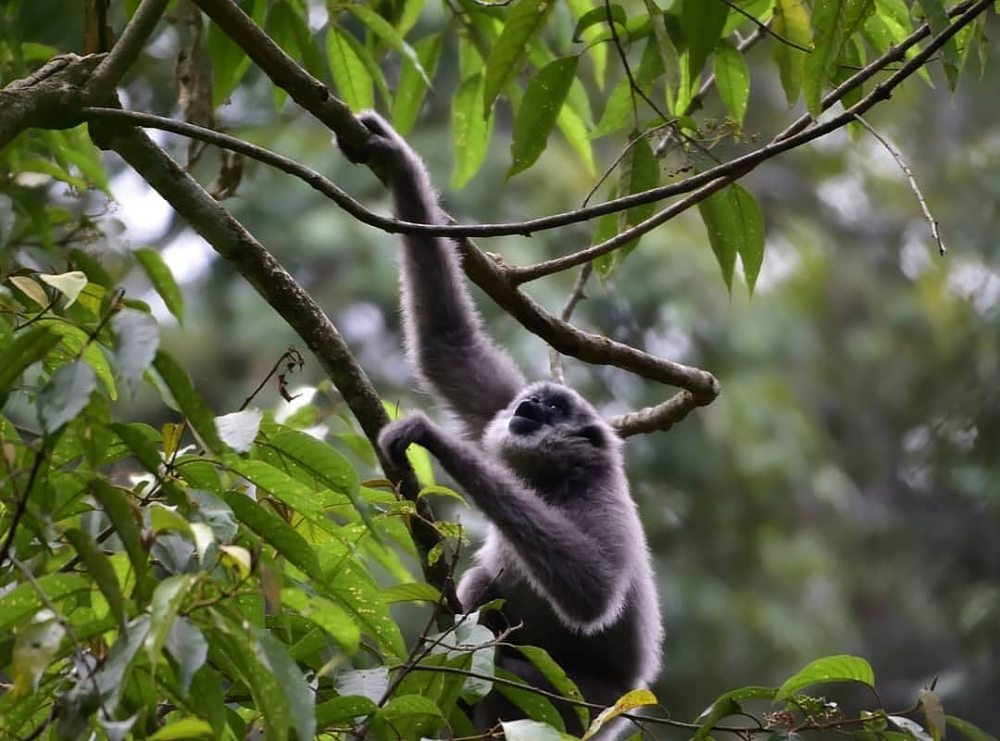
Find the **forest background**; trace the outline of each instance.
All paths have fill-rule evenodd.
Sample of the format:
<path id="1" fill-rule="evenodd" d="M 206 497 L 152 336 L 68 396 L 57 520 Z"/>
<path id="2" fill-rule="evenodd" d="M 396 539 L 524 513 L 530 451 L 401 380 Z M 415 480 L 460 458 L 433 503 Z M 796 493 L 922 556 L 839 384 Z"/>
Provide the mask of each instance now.
<path id="1" fill-rule="evenodd" d="M 652 690 L 674 718 L 691 720 L 719 694 L 744 685 L 776 686 L 816 657 L 848 653 L 870 661 L 885 707 L 906 707 L 931 682 L 947 711 L 987 729 L 1000 729 L 1000 390 L 1000 77 L 997 17 L 985 15 L 954 92 L 938 58 L 864 117 L 903 156 L 922 192 L 919 198 L 885 145 L 857 123 L 768 161 L 739 181 L 754 197 L 766 222 L 763 262 L 750 299 L 740 268 L 728 291 L 701 214 L 693 208 L 643 237 L 639 248 L 589 282 L 572 320 L 577 326 L 714 374 L 723 393 L 666 430 L 628 438 L 627 469 L 654 554 L 667 633 L 663 675 Z M 129 297 L 147 302 L 159 325 L 160 347 L 172 353 L 216 415 L 238 410 L 245 401 L 302 427 L 321 428 L 365 479 L 381 477 L 343 403 L 299 338 L 227 260 L 221 259 L 119 157 L 103 155 L 112 202 L 84 182 L 71 182 L 13 149 L 7 148 L 0 197 L 0 278 L 64 272 L 71 247 L 93 254 Z M 331 318 L 384 400 L 401 410 L 425 408 L 402 355 L 397 307 L 396 236 L 362 224 L 305 184 L 248 159 L 224 205 L 283 264 Z M 470 166 L 462 149 L 454 92 L 463 83 L 454 37 L 445 32 L 434 81 L 406 138 L 424 156 L 449 212 L 462 224 L 509 222 L 576 209 L 623 148 L 625 131 L 592 140 L 596 172 L 557 130 L 527 171 L 507 177 L 514 117 L 506 104 L 497 105 L 481 167 Z M 183 115 L 306 164 L 381 213 L 387 209 L 381 184 L 331 147 L 329 129 L 282 96 L 252 64 L 216 114 Z M 765 37 L 744 52 L 751 93 L 742 126 L 714 89 L 707 90 L 688 146 L 664 147 L 663 183 L 764 142 L 794 118 L 774 62 L 776 39 Z M 24 75 L 49 50 L 82 52 L 91 35 L 82 4 L 13 3 L 4 12 L 5 84 Z M 175 76 L 174 60 L 194 34 L 185 11 L 172 7 L 136 60 L 120 90 L 123 107 L 178 118 L 178 97 L 198 93 Z M 664 387 L 613 367 L 564 359 L 565 377 L 610 417 L 663 402 Z M 539 262 L 590 244 L 594 221 L 532 234 L 494 237 L 479 244 L 513 266 Z M 477 291 L 488 327 L 536 378 L 549 375 L 548 347 Z M 156 427 L 179 421 L 155 385 L 138 382 L 134 395 L 121 390 L 112 417 Z M 170 269 L 183 297 L 183 323 L 165 290 L 131 256 L 139 248 L 155 250 Z M 557 315 L 577 278 L 572 270 L 529 285 L 528 293 Z M 362 17 L 345 20 L 342 33 L 363 38 L 392 82 L 406 57 L 372 39 Z M 451 23 L 454 5 L 429 3 L 405 36 L 413 45 Z M 428 606 L 398 601 L 390 609 L 410 646 L 426 622 Z M 334 6 L 278 2 L 267 13 L 292 12 L 317 33 L 326 27 Z M 35 395 L 14 390 L 3 409 L 4 417 L 36 431 Z M 475 541 L 484 525 L 474 512 L 446 498 L 434 501 L 440 516 L 459 521 Z M 593 127 L 623 70 L 611 51 L 607 86 L 591 84 Z M 304 365 L 255 391 L 290 345 L 304 352 Z M 377 86 L 347 91 L 330 72 L 331 90 L 355 106 L 385 102 Z M 28 204 L 91 218 L 85 231 L 54 220 L 44 229 Z M 570 48 L 571 13 L 560 7 L 548 30 L 555 50 Z M 208 185 L 225 169 L 210 146 L 191 170 Z M 28 683 L 69 681 L 50 653 Z M 13 551 L 48 573 L 27 537 L 43 525 L 25 528 Z M 182 164 L 190 154 L 184 137 L 151 133 Z M 5 311 L 14 301 L 37 312 L 22 284 L 5 283 Z M 16 676 L 14 632 L 0 647 L 8 679 Z M 949 253 L 940 256 L 920 200 L 930 209 Z M 5 490 L 2 532 L 8 533 L 19 499 Z M 268 29 L 294 57 L 309 56 L 291 46 L 276 20 Z M 3 481 L 24 483 L 31 467 L 12 467 Z M 42 702 L 28 719 L 44 724 L 50 707 Z M 109 23 L 120 32 L 125 15 L 115 3 Z M 417 561 L 404 554 L 401 567 L 419 578 Z M 382 587 L 399 574 L 372 568 Z M 81 658 L 66 638 L 58 656 Z M 151 734 L 164 715 L 139 720 Z M 739 32 L 744 40 L 758 28 L 747 22 Z M 145 610 L 138 596 L 128 618 Z"/>

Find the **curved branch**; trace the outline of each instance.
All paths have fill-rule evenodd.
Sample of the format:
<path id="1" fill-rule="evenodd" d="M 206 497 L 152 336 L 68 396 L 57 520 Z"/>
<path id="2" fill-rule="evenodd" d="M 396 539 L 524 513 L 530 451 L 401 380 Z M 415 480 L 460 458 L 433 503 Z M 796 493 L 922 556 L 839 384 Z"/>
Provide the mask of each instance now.
<path id="1" fill-rule="evenodd" d="M 121 36 L 107 55 L 100 63 L 84 86 L 83 95 L 85 99 L 98 101 L 106 99 L 113 94 L 117 85 L 138 56 L 144 44 L 165 12 L 169 0 L 143 0 L 136 10 Z"/>

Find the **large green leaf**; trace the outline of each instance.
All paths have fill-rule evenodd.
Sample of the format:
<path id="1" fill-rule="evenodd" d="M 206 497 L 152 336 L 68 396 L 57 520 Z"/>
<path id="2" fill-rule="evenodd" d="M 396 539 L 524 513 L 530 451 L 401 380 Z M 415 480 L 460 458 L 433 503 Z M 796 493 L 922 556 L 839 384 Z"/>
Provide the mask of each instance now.
<path id="1" fill-rule="evenodd" d="M 163 380 L 180 409 L 202 442 L 209 451 L 216 452 L 223 450 L 223 445 L 216 429 L 213 413 L 200 395 L 196 391 L 188 373 L 172 355 L 160 349 L 155 356 L 154 367 Z"/>
<path id="2" fill-rule="evenodd" d="M 815 660 L 784 682 L 778 690 L 774 698 L 776 701 L 787 700 L 804 688 L 816 684 L 829 682 L 848 681 L 857 682 L 874 688 L 874 676 L 871 666 L 864 659 L 848 655 L 836 655 Z"/>
<path id="3" fill-rule="evenodd" d="M 294 661 L 289 655 L 286 647 L 266 633 L 261 632 L 256 636 L 260 647 L 260 657 L 270 669 L 285 694 L 290 712 L 292 721 L 299 739 L 312 739 L 316 731 L 315 706 L 315 693 Z"/>
<path id="4" fill-rule="evenodd" d="M 134 251 L 135 257 L 151 282 L 154 289 L 164 302 L 167 308 L 177 319 L 179 323 L 183 324 L 184 310 L 183 298 L 179 288 L 170 270 L 158 252 L 147 248 Z"/>
<path id="5" fill-rule="evenodd" d="M 700 86 L 701 74 L 709 55 L 715 48 L 725 25 L 729 12 L 729 6 L 722 2 L 705 2 L 701 0 L 684 0 L 680 12 L 680 26 L 686 46 L 679 54 L 680 74 L 675 110 L 685 112 Z"/>
<path id="6" fill-rule="evenodd" d="M 430 87 L 424 77 L 419 73 L 415 64 L 407 58 L 404 58 L 400 72 L 392 107 L 392 118 L 393 126 L 401 136 L 406 136 L 412 129 L 417 119 L 425 97 Z M 430 34 L 415 43 L 414 48 L 427 76 L 433 80 L 440 57 L 444 34 L 439 32 Z"/>
<path id="7" fill-rule="evenodd" d="M 484 118 L 479 107 L 485 84 L 484 77 L 480 72 L 463 80 L 453 99 L 451 120 L 453 145 L 455 160 L 451 183 L 453 188 L 460 189 L 475 175 L 484 160 L 491 135 L 493 118 L 491 112 L 488 118 Z"/>
<path id="8" fill-rule="evenodd" d="M 327 56 L 334 82 L 341 97 L 348 106 L 356 112 L 374 107 L 374 90 L 373 81 L 362 58 L 358 57 L 359 51 L 345 39 L 346 33 L 335 26 L 331 26 L 327 33 L 326 46 Z M 362 46 L 361 53 L 366 53 Z"/>
<path id="9" fill-rule="evenodd" d="M 282 588 L 281 599 L 283 605 L 296 611 L 314 623 L 335 639 L 345 652 L 352 654 L 357 650 L 360 642 L 360 630 L 350 614 L 338 604 L 321 596 L 309 595 L 302 588 Z"/>
<path id="10" fill-rule="evenodd" d="M 60 336 L 49 327 L 39 326 L 18 335 L 14 342 L 4 349 L 4 361 L 0 366 L 0 394 L 6 391 L 21 375 L 26 368 L 32 364 L 43 359 L 60 341 Z"/>
<path id="11" fill-rule="evenodd" d="M 961 67 L 961 60 L 955 35 L 942 46 L 938 53 L 950 88 L 953 92 L 956 88 Z M 932 31 L 936 36 L 948 29 L 950 22 L 945 3 L 941 0 L 918 0 L 927 18 L 928 23 Z"/>
<path id="12" fill-rule="evenodd" d="M 793 105 L 798 99 L 802 85 L 805 61 L 808 53 L 790 44 L 794 44 L 807 49 L 811 47 L 812 40 L 809 11 L 804 0 L 775 0 L 772 27 L 774 32 L 791 43 L 776 43 L 772 45 L 773 55 L 778 66 L 781 82 L 789 105 Z"/>
<path id="13" fill-rule="evenodd" d="M 731 184 L 699 203 L 699 210 L 706 227 L 711 246 L 719 263 L 727 289 L 731 290 L 736 254 L 740 255 L 751 296 L 762 263 L 764 247 L 764 225 L 762 212 L 754 197 L 748 190 L 737 184 Z"/>
<path id="14" fill-rule="evenodd" d="M 806 61 L 803 83 L 805 101 L 808 111 L 816 118 L 822 111 L 822 95 L 829 81 L 833 78 L 846 43 L 874 11 L 874 0 L 816 0 L 812 9 L 812 20 L 814 47 Z"/>
<path id="15" fill-rule="evenodd" d="M 90 481 L 89 486 L 90 491 L 114 526 L 116 535 L 120 538 L 131 563 L 135 570 L 138 582 L 142 582 L 146 574 L 148 558 L 141 531 L 141 516 L 137 508 L 133 507 L 127 494 L 123 490 L 113 486 L 103 479 L 95 478 Z"/>
<path id="16" fill-rule="evenodd" d="M 730 41 L 721 38 L 716 47 L 714 66 L 714 71 L 717 89 L 722 100 L 737 123 L 742 127 L 748 103 L 750 88 L 750 77 L 742 55 Z"/>
<path id="17" fill-rule="evenodd" d="M 366 5 L 358 4 L 348 4 L 345 9 L 359 20 L 375 35 L 384 43 L 405 57 L 414 67 L 427 84 L 431 84 L 430 78 L 416 52 L 399 34 L 393 26 L 376 12 Z"/>
<path id="18" fill-rule="evenodd" d="M 50 574 L 45 576 L 35 578 L 33 582 L 23 582 L 0 597 L 0 633 L 4 632 L 26 620 L 35 612 L 43 608 L 46 604 L 39 592 L 45 595 L 48 601 L 57 604 L 64 598 L 77 592 L 91 588 L 91 581 L 85 577 L 73 574 Z"/>
<path id="19" fill-rule="evenodd" d="M 283 520 L 267 511 L 245 494 L 238 492 L 227 492 L 223 497 L 238 519 L 245 524 L 296 567 L 314 579 L 322 579 L 322 574 L 316 554 L 303 537 Z"/>
<path id="20" fill-rule="evenodd" d="M 76 551 L 88 574 L 95 582 L 107 601 L 110 609 L 120 626 L 124 626 L 126 619 L 124 602 L 120 586 L 113 567 L 108 557 L 89 533 L 72 527 L 63 534 Z"/>
<path id="21" fill-rule="evenodd" d="M 555 125 L 576 74 L 579 57 L 571 56 L 558 59 L 548 64 L 536 73 L 529 84 L 515 117 L 511 145 L 512 163 L 507 173 L 507 179 L 529 168 L 546 148 L 549 135 Z"/>
<path id="22" fill-rule="evenodd" d="M 551 0 L 518 0 L 508 11 L 500 37 L 491 49 L 486 65 L 483 93 L 483 104 L 481 116 L 484 120 L 489 116 L 494 102 L 499 93 L 519 74 L 527 58 L 532 40 L 542 32 L 556 4 Z"/>

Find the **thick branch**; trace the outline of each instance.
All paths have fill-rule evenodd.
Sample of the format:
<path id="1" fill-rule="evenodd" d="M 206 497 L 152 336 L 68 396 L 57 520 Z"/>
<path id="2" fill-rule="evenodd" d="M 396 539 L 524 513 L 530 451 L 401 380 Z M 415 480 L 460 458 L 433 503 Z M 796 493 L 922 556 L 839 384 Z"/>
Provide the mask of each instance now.
<path id="1" fill-rule="evenodd" d="M 345 400 L 370 440 L 376 440 L 378 432 L 389 420 L 378 394 L 363 370 L 357 363 L 345 341 L 322 309 L 259 242 L 184 170 L 138 129 L 116 129 L 105 124 L 91 123 L 91 134 L 98 146 L 115 151 L 149 184 L 224 258 L 229 261 L 296 332 L 314 354 Z M 425 499 L 417 500 L 419 486 L 412 471 L 397 469 L 379 453 L 380 461 L 388 477 L 399 484 L 403 494 L 416 503 L 419 517 L 412 520 L 414 540 L 424 554 L 441 540 L 431 524 L 433 516 Z M 459 605 L 452 584 L 446 583 L 447 567 L 445 558 L 430 567 L 423 558 L 426 579 L 448 595 L 449 606 L 458 611 Z"/>

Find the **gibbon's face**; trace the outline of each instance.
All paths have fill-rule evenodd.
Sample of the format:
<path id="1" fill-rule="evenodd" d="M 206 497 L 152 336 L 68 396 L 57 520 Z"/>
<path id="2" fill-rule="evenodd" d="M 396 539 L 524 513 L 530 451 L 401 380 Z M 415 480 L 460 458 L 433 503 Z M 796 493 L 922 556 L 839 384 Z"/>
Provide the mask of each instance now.
<path id="1" fill-rule="evenodd" d="M 506 408 L 497 414 L 486 430 L 484 440 L 486 446 L 518 469 L 542 459 L 550 463 L 555 455 L 567 462 L 591 457 L 597 452 L 616 446 L 617 438 L 589 403 L 573 390 L 557 384 L 543 381 L 530 385 Z"/>

